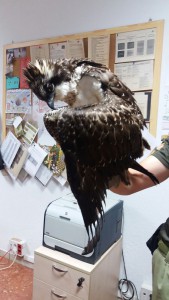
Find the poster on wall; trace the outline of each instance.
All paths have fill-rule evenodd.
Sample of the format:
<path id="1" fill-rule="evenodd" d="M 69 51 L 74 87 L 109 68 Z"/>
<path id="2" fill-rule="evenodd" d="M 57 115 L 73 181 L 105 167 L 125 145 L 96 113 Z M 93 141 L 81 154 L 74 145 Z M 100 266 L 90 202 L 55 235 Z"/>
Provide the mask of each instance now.
<path id="1" fill-rule="evenodd" d="M 146 90 L 152 90 L 153 84 L 153 65 L 154 61 L 152 60 L 145 60 L 147 61 L 142 61 L 123 63 L 119 63 L 114 65 L 114 71 L 115 73 L 122 81 L 124 83 L 133 91 Z"/>
<path id="2" fill-rule="evenodd" d="M 20 48 L 14 48 L 14 57 L 17 58 L 22 58 L 26 57 L 26 47 L 22 47 Z"/>
<path id="3" fill-rule="evenodd" d="M 167 84 L 164 88 L 163 104 L 162 120 L 162 130 L 169 132 L 169 87 Z"/>
<path id="4" fill-rule="evenodd" d="M 28 153 L 28 149 L 22 145 L 21 145 L 13 161 L 11 166 L 9 166 L 11 167 L 6 169 L 8 173 L 14 181 L 15 180 L 16 180 L 19 175 L 20 172 L 26 160 Z"/>
<path id="5" fill-rule="evenodd" d="M 135 98 L 140 109 L 143 115 L 144 119 L 144 120 L 148 122 L 150 119 L 150 112 L 151 100 L 151 96 L 152 92 L 150 91 L 146 91 L 148 92 L 135 92 L 134 94 L 134 98 Z"/>
<path id="6" fill-rule="evenodd" d="M 120 33 L 116 34 L 116 49 L 115 62 L 117 63 L 121 62 L 134 61 L 152 59 L 154 59 L 155 53 L 156 30 L 155 28 L 151 28 L 151 29 L 142 30 L 125 32 L 126 33 Z"/>
<path id="7" fill-rule="evenodd" d="M 19 75 L 20 79 L 20 88 L 23 89 L 27 89 L 29 88 L 27 83 L 25 79 L 25 77 L 23 73 L 23 69 L 25 69 L 29 63 L 31 59 L 29 58 L 31 57 L 21 57 L 20 60 L 20 67 L 19 72 L 20 70 L 20 77 Z"/>
<path id="8" fill-rule="evenodd" d="M 45 45 L 41 45 L 31 46 L 30 48 L 31 62 L 35 62 L 37 58 L 38 59 L 49 59 L 49 45 L 47 44 L 43 44 Z"/>
<path id="9" fill-rule="evenodd" d="M 8 132 L 8 133 L 5 139 L 2 144 L 1 149 L 2 158 L 3 158 L 5 165 L 9 168 L 10 168 L 16 155 L 18 151 L 20 146 L 21 146 L 21 142 L 16 138 L 12 132 Z"/>
<path id="10" fill-rule="evenodd" d="M 33 143 L 28 149 L 28 157 L 24 165 L 24 169 L 30 176 L 35 177 L 36 174 L 42 163 L 44 159 L 47 154 L 37 143 Z"/>
<path id="11" fill-rule="evenodd" d="M 31 90 L 27 89 L 13 89 L 11 90 L 7 90 L 6 93 L 6 113 L 31 113 Z"/>
<path id="12" fill-rule="evenodd" d="M 84 48 L 83 39 L 77 39 L 73 40 L 68 40 L 67 43 L 67 53 L 68 57 L 75 58 L 84 58 L 85 56 Z"/>
<path id="13" fill-rule="evenodd" d="M 88 40 L 88 57 L 93 60 L 104 65 L 109 66 L 109 57 L 110 39 L 110 35 L 103 35 L 101 36 L 93 37 L 89 37 Z"/>
<path id="14" fill-rule="evenodd" d="M 66 58 L 67 56 L 67 42 L 58 42 L 60 43 L 55 43 L 49 44 L 49 53 L 50 59 L 52 59 L 56 60 L 62 58 Z"/>

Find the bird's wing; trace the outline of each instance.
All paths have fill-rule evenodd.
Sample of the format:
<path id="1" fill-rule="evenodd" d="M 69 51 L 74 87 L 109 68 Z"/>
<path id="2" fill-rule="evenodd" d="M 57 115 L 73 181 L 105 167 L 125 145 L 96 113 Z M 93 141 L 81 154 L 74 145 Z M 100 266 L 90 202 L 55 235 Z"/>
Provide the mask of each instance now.
<path id="1" fill-rule="evenodd" d="M 137 115 L 138 111 L 131 107 L 125 107 L 122 99 L 117 96 L 112 96 L 110 101 L 87 107 L 76 109 L 67 108 L 63 110 L 54 111 L 45 115 L 44 120 L 45 125 L 50 134 L 58 141 L 64 153 L 68 179 L 71 189 L 79 204 L 87 231 L 90 236 L 91 241 L 85 251 L 85 253 L 89 253 L 94 248 L 99 237 L 99 216 L 103 217 L 103 203 L 105 199 L 106 191 L 110 179 L 120 177 L 121 180 L 129 185 L 129 181 L 126 170 L 130 167 L 137 168 L 136 158 L 142 156 L 144 148 L 149 146 L 142 137 L 141 132 L 140 120 Z"/>
<path id="2" fill-rule="evenodd" d="M 81 78 L 83 78 L 83 76 L 87 76 L 95 78 L 100 83 L 104 96 L 104 100 L 109 100 L 111 105 L 116 106 L 116 104 L 118 109 L 119 109 L 119 105 L 123 105 L 127 108 L 128 106 L 130 110 L 134 110 L 135 117 L 136 117 L 140 127 L 142 130 L 144 126 L 146 126 L 142 113 L 136 102 L 136 101 L 133 95 L 134 93 L 120 80 L 118 76 L 111 71 L 108 67 L 102 64 L 98 63 L 86 58 L 87 59 L 82 59 L 78 60 L 73 64 L 74 66 L 74 70 L 76 70 L 76 66 L 77 67 L 81 66 Z M 113 96 L 118 96 L 118 98 L 117 98 Z"/>
<path id="3" fill-rule="evenodd" d="M 105 96 L 107 93 L 110 99 L 111 99 L 112 94 L 117 96 L 125 101 L 125 106 L 129 105 L 130 107 L 132 106 L 137 112 L 137 117 L 142 120 L 141 121 L 140 126 L 141 124 L 145 126 L 145 123 L 141 112 L 138 106 L 137 106 L 135 98 L 133 96 L 134 93 L 121 81 L 117 75 L 112 72 L 109 68 L 102 64 L 100 64 L 88 59 L 82 59 L 78 61 L 80 62 L 76 62 L 76 66 L 82 66 L 82 77 L 85 76 L 95 77 L 101 84 L 102 88 L 105 93 Z M 117 99 L 116 103 L 119 101 Z"/>

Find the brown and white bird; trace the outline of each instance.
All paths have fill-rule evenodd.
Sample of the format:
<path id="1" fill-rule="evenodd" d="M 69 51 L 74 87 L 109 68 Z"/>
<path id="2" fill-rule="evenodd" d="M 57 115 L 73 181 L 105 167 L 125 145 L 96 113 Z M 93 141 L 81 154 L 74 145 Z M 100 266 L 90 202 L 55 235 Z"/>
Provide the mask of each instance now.
<path id="1" fill-rule="evenodd" d="M 37 60 L 34 64 L 30 63 L 24 72 L 27 82 L 29 86 L 39 99 L 44 100 L 53 110 L 58 99 L 65 102 L 69 106 L 51 111 L 44 116 L 44 122 L 48 131 L 60 145 L 64 153 L 67 172 L 68 181 L 81 210 L 87 232 L 89 236 L 89 241 L 84 250 L 84 254 L 90 253 L 96 245 L 100 237 L 100 233 L 104 211 L 103 204 L 105 202 L 106 190 L 109 186 L 109 180 L 116 185 L 121 181 L 128 185 L 130 184 L 128 173 L 128 168 L 133 168 L 145 174 L 150 177 L 154 184 L 158 183 L 156 177 L 141 166 L 136 160 L 142 156 L 145 148 L 150 149 L 149 144 L 142 136 L 142 130 L 145 125 L 143 116 L 129 88 L 124 85 L 115 74 L 114 74 L 105 66 L 88 59 L 61 59 L 54 62 L 43 60 Z"/>

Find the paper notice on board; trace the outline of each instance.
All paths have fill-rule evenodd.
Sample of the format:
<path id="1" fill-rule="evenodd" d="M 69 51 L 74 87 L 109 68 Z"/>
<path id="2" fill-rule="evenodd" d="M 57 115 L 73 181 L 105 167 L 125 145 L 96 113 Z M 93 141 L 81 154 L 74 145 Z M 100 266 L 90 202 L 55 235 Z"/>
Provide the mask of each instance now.
<path id="1" fill-rule="evenodd" d="M 83 39 L 78 39 L 74 40 L 68 40 L 67 43 L 67 53 L 68 57 L 75 58 L 83 58 L 85 57 L 84 48 Z"/>
<path id="2" fill-rule="evenodd" d="M 13 180 L 16 180 L 26 160 L 28 153 L 28 149 L 26 148 L 22 145 L 21 145 L 14 159 L 10 168 L 7 168 L 7 171 Z"/>
<path id="3" fill-rule="evenodd" d="M 104 65 L 109 66 L 109 57 L 110 39 L 110 35 L 102 35 L 104 36 L 89 37 L 88 40 L 88 57 L 93 60 Z"/>
<path id="4" fill-rule="evenodd" d="M 7 90 L 6 93 L 6 113 L 31 113 L 31 90 L 29 89 L 14 89 L 12 90 Z"/>
<path id="5" fill-rule="evenodd" d="M 26 122 L 26 123 L 23 130 L 23 136 L 22 138 L 26 145 L 28 145 L 28 146 L 32 144 L 38 132 L 38 128 L 29 122 Z"/>
<path id="6" fill-rule="evenodd" d="M 162 120 L 162 129 L 165 130 L 169 130 L 169 87 L 167 84 L 164 88 L 163 104 Z"/>
<path id="7" fill-rule="evenodd" d="M 37 172 L 35 177 L 36 177 L 45 187 L 53 175 L 53 172 L 47 168 L 44 164 L 41 164 L 41 165 Z"/>
<path id="8" fill-rule="evenodd" d="M 2 158 L 3 158 L 5 165 L 9 168 L 10 168 L 16 155 L 18 151 L 20 146 L 21 146 L 21 142 L 16 138 L 12 132 L 8 132 L 8 133 L 5 139 L 2 144 L 1 149 Z"/>
<path id="9" fill-rule="evenodd" d="M 53 178 L 57 181 L 63 186 L 68 182 L 67 179 L 67 173 L 66 168 L 62 171 L 61 175 L 58 176 L 54 175 Z"/>
<path id="10" fill-rule="evenodd" d="M 50 109 L 49 107 L 45 101 L 39 100 L 39 99 L 33 92 L 32 94 L 32 103 L 33 109 L 32 111 L 36 118 L 37 116 L 37 114 L 43 114 L 49 111 Z"/>
<path id="11" fill-rule="evenodd" d="M 14 114 L 10 114 L 6 113 L 6 126 L 12 126 L 16 115 Z"/>
<path id="12" fill-rule="evenodd" d="M 43 161 L 47 154 L 38 144 L 35 143 L 29 147 L 28 150 L 28 155 L 29 155 L 24 165 L 24 169 L 29 175 L 33 177 L 35 176 Z"/>
<path id="13" fill-rule="evenodd" d="M 145 60 L 147 61 L 142 61 L 126 63 L 119 63 L 114 65 L 114 72 L 121 80 L 128 87 L 133 91 L 144 90 L 152 90 L 153 84 L 153 60 Z"/>
<path id="14" fill-rule="evenodd" d="M 27 83 L 26 80 L 26 79 L 23 73 L 23 69 L 25 69 L 28 65 L 30 61 L 30 57 L 23 57 L 21 58 L 20 59 L 20 87 L 21 89 L 25 89 L 29 88 Z"/>
<path id="15" fill-rule="evenodd" d="M 135 98 L 140 109 L 142 113 L 145 120 L 149 120 L 150 108 L 151 102 L 150 104 L 151 98 L 151 92 L 137 92 L 135 93 L 134 94 L 134 98 Z"/>
<path id="16" fill-rule="evenodd" d="M 62 175 L 58 176 L 53 176 L 53 178 L 57 181 L 63 186 L 67 183 L 67 179 L 63 176 Z"/>
<path id="17" fill-rule="evenodd" d="M 155 27 L 150 29 L 132 31 L 121 33 L 116 34 L 116 49 L 115 62 L 117 63 L 121 62 L 134 61 L 152 59 L 154 59 L 155 53 L 156 31 Z"/>
<path id="18" fill-rule="evenodd" d="M 25 58 L 26 56 L 26 47 L 22 47 L 20 48 L 14 48 L 14 57 L 17 58 Z"/>
<path id="19" fill-rule="evenodd" d="M 7 77 L 6 80 L 6 88 L 7 90 L 12 89 L 18 89 L 20 84 L 20 80 L 19 77 L 15 77 L 17 76 L 13 77 Z"/>
<path id="20" fill-rule="evenodd" d="M 31 62 L 35 62 L 37 58 L 38 59 L 49 59 L 49 45 L 47 44 L 43 44 L 45 45 L 41 45 L 31 46 L 30 48 Z"/>
<path id="21" fill-rule="evenodd" d="M 61 43 L 57 43 L 49 44 L 49 51 L 50 59 L 52 59 L 56 60 L 62 58 L 66 58 L 67 56 L 67 42 L 59 42 Z"/>

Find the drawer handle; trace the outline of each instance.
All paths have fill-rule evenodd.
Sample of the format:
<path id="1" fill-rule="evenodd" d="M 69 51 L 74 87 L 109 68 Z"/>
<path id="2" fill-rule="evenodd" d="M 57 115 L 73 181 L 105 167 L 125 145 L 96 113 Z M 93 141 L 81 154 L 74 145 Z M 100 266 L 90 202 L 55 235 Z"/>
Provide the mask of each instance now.
<path id="1" fill-rule="evenodd" d="M 57 265 L 53 265 L 52 268 L 57 271 L 59 272 L 66 273 L 68 272 L 68 270 L 64 270 L 57 267 L 55 266 Z"/>
<path id="2" fill-rule="evenodd" d="M 62 299 L 66 299 L 68 297 L 65 295 L 60 295 L 55 292 L 53 288 L 51 291 L 52 294 L 58 298 Z"/>
<path id="3" fill-rule="evenodd" d="M 77 286 L 79 287 L 83 287 L 83 285 L 82 285 L 85 280 L 86 279 L 82 277 L 81 276 L 78 280 Z"/>

